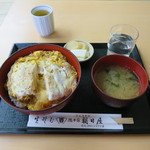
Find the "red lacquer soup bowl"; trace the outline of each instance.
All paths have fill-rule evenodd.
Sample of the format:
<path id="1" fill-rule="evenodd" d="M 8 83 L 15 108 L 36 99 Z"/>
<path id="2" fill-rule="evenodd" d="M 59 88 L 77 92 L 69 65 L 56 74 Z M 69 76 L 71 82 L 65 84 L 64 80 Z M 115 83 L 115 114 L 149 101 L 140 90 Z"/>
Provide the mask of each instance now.
<path id="1" fill-rule="evenodd" d="M 81 71 L 80 64 L 75 56 L 70 52 L 64 48 L 60 46 L 51 44 L 37 44 L 39 45 L 35 45 L 24 48 L 18 51 L 8 58 L 3 64 L 0 69 L 0 95 L 5 102 L 11 107 L 20 112 L 28 114 L 46 114 L 55 112 L 60 110 L 61 109 L 72 99 L 76 92 L 77 91 L 81 76 Z M 51 107 L 44 109 L 40 110 L 36 110 L 34 111 L 21 108 L 15 106 L 12 102 L 5 87 L 4 86 L 7 80 L 7 75 L 10 70 L 11 67 L 18 58 L 21 57 L 28 55 L 33 52 L 38 50 L 55 51 L 60 51 L 66 58 L 68 63 L 75 67 L 75 68 L 77 72 L 77 85 L 74 91 L 69 95 L 62 100 L 62 101 L 55 105 Z"/>
<path id="2" fill-rule="evenodd" d="M 91 73 L 91 77 L 92 85 L 94 91 L 97 96 L 98 96 L 99 100 L 103 101 L 106 105 L 117 108 L 119 108 L 127 106 L 132 103 L 137 101 L 146 91 L 148 86 L 148 77 L 145 70 L 144 69 L 138 62 L 133 59 L 132 58 L 120 55 L 107 55 L 97 60 L 92 67 Z M 139 95 L 133 98 L 127 99 L 121 99 L 112 97 L 103 92 L 100 88 L 95 80 L 95 73 L 99 70 L 109 65 L 117 65 L 125 68 L 131 71 L 137 78 L 139 82 L 140 87 L 139 94 Z"/>

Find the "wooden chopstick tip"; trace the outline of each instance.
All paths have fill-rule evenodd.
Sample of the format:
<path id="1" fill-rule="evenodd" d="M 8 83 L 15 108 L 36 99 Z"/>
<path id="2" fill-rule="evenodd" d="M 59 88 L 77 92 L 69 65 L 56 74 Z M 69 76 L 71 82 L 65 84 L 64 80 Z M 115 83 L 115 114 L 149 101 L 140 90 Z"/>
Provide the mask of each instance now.
<path id="1" fill-rule="evenodd" d="M 132 118 L 111 118 L 118 124 L 134 124 L 134 119 Z"/>

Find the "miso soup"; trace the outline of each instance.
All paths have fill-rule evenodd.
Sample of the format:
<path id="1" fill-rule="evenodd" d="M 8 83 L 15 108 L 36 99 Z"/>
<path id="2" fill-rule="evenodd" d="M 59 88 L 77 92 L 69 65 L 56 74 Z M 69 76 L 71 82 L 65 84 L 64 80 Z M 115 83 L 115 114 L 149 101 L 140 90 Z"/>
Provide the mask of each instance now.
<path id="1" fill-rule="evenodd" d="M 140 87 L 139 82 L 136 76 L 129 70 L 123 67 L 122 67 L 115 65 L 110 65 L 96 72 L 94 77 L 97 84 L 102 91 L 108 95 L 115 98 L 124 99 L 128 99 L 133 98 L 139 95 Z"/>

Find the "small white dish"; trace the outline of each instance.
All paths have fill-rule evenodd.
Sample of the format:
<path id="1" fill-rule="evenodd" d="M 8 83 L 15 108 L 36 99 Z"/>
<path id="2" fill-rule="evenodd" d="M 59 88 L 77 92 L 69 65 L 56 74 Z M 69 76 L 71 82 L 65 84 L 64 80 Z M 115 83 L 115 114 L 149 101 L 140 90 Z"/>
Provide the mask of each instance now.
<path id="1" fill-rule="evenodd" d="M 83 40 L 70 40 L 72 41 L 68 41 L 64 46 L 64 48 L 65 48 L 71 51 L 72 49 L 73 54 L 76 56 L 79 61 L 80 62 L 84 62 L 88 60 L 92 57 L 94 53 L 94 49 L 92 45 L 88 42 Z M 83 49 L 87 50 L 87 54 L 85 55 L 89 55 L 88 56 L 84 58 L 80 58 L 74 53 L 75 49 L 79 51 L 80 50 L 85 50 Z M 73 43 L 72 47 L 68 44 Z M 75 45 L 78 43 L 80 45 Z"/>

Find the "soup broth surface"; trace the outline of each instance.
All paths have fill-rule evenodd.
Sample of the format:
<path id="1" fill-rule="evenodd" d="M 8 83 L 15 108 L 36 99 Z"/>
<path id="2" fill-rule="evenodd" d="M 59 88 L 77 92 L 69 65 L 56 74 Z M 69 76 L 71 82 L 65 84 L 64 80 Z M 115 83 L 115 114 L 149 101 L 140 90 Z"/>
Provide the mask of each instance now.
<path id="1" fill-rule="evenodd" d="M 123 67 L 116 65 L 111 65 L 97 71 L 94 76 L 96 83 L 103 92 L 112 97 L 122 99 L 128 99 L 133 98 L 139 95 L 140 87 L 139 82 L 136 76 L 129 70 Z"/>

